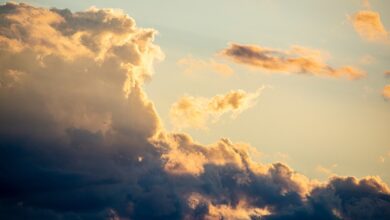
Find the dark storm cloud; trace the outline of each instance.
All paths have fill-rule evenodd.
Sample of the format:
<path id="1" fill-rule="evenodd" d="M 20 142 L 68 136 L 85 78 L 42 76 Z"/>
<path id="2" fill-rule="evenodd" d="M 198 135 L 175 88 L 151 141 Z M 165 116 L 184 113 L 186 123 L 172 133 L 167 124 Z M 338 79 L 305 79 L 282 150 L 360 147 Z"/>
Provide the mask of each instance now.
<path id="1" fill-rule="evenodd" d="M 352 177 L 341 178 L 343 177 L 335 177 L 329 181 L 326 185 L 314 188 L 307 200 L 305 205 L 297 208 L 288 213 L 272 216 L 265 219 L 339 219 L 354 219 L 358 220 L 369 219 L 387 219 L 390 215 L 390 197 L 386 188 L 382 185 L 378 179 L 374 178 L 367 178 L 359 180 Z"/>
<path id="2" fill-rule="evenodd" d="M 38 8 L 24 4 L 7 3 L 0 8 L 0 219 L 189 219 L 384 219 L 389 218 L 389 190 L 380 179 L 371 177 L 359 180 L 352 178 L 336 178 L 321 184 L 312 181 L 283 164 L 262 165 L 251 160 L 249 156 L 250 146 L 243 144 L 236 144 L 224 139 L 207 146 L 197 143 L 187 135 L 169 133 L 164 130 L 152 103 L 143 91 L 142 84 L 151 76 L 153 60 L 162 57 L 160 50 L 153 42 L 155 31 L 136 27 L 134 20 L 118 11 L 93 9 L 83 12 L 72 13 L 68 10 Z"/>

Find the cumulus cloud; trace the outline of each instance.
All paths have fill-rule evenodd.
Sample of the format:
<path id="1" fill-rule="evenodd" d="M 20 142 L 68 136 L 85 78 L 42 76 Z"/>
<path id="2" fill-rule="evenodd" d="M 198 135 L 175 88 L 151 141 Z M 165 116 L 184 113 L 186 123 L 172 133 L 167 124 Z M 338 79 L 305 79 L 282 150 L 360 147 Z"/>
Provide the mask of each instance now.
<path id="1" fill-rule="evenodd" d="M 205 60 L 193 58 L 192 56 L 188 56 L 178 60 L 177 64 L 184 67 L 184 73 L 190 75 L 194 73 L 194 72 L 203 71 L 207 71 L 214 72 L 223 76 L 229 76 L 233 74 L 234 74 L 234 70 L 229 66 L 223 63 L 218 62 L 213 59 Z"/>
<path id="2" fill-rule="evenodd" d="M 159 48 L 153 41 L 155 30 L 138 28 L 132 18 L 117 10 L 93 8 L 83 12 L 72 12 L 68 10 L 38 8 L 24 4 L 9 3 L 0 5 L 0 219 L 125 219 L 213 219 L 217 218 L 248 219 L 389 219 L 390 194 L 387 186 L 377 176 L 358 179 L 351 177 L 335 177 L 327 182 L 319 183 L 309 179 L 282 163 L 262 164 L 254 162 L 249 156 L 250 146 L 223 139 L 208 146 L 197 143 L 187 135 L 167 132 L 163 127 L 152 103 L 145 94 L 142 86 L 151 77 L 153 62 L 163 57 Z M 236 105 L 228 102 L 222 96 L 214 101 L 211 109 L 227 108 L 234 110 Z"/>
<path id="3" fill-rule="evenodd" d="M 252 68 L 273 73 L 279 73 L 302 74 L 320 76 L 334 77 L 337 78 L 344 77 L 348 79 L 357 79 L 362 77 L 366 74 L 363 71 L 351 66 L 344 66 L 339 68 L 335 68 L 325 63 L 326 57 L 321 51 L 299 46 L 293 46 L 288 50 L 282 50 L 264 47 L 256 45 L 247 45 L 231 43 L 228 47 L 220 52 L 221 55 L 239 64 L 243 64 Z"/>
<path id="4" fill-rule="evenodd" d="M 225 94 L 219 95 L 209 98 L 202 97 L 184 96 L 182 97 L 171 106 L 170 113 L 172 124 L 177 128 L 186 128 L 190 127 L 197 128 L 206 128 L 209 121 L 216 122 L 224 114 L 230 113 L 234 117 L 254 105 L 256 100 L 260 94 L 262 88 L 253 93 L 249 93 L 242 90 L 233 90 Z"/>
<path id="5" fill-rule="evenodd" d="M 381 20 L 380 14 L 377 12 L 376 12 L 369 9 L 365 10 L 359 11 L 352 15 L 350 19 L 355 30 L 359 35 L 362 39 L 373 42 L 389 42 L 389 33 L 388 31 L 383 24 Z"/>

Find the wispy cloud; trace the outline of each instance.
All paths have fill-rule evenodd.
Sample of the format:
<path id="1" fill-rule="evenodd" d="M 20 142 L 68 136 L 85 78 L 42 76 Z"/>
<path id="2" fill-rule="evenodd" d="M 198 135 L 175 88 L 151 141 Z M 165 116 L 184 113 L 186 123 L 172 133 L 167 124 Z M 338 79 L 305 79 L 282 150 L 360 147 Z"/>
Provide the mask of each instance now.
<path id="1" fill-rule="evenodd" d="M 209 72 L 213 72 L 223 76 L 229 76 L 233 74 L 234 74 L 234 70 L 228 65 L 223 63 L 218 62 L 214 59 L 212 58 L 207 60 L 201 59 L 197 59 L 193 57 L 190 55 L 187 56 L 178 60 L 178 65 L 184 67 L 184 73 L 190 75 L 197 72 L 201 72 L 205 71 Z"/>
<path id="2" fill-rule="evenodd" d="M 335 172 L 334 173 L 334 169 L 338 167 L 338 164 L 332 164 L 331 166 L 325 167 L 327 166 L 318 165 L 316 168 L 317 171 L 322 174 L 326 176 L 326 177 L 337 176 Z"/>
<path id="3" fill-rule="evenodd" d="M 390 100 L 390 85 L 386 85 L 383 90 L 382 95 L 386 98 L 384 99 Z M 384 73 L 386 77 L 390 77 L 390 71 L 385 71 L 385 73 Z"/>
<path id="4" fill-rule="evenodd" d="M 225 94 L 217 95 L 210 98 L 203 97 L 183 96 L 171 106 L 170 115 L 172 123 L 176 128 L 186 128 L 190 127 L 195 128 L 206 128 L 208 123 L 218 121 L 220 117 L 224 114 L 230 113 L 233 118 L 245 110 L 253 106 L 255 103 L 262 90 L 262 88 L 253 93 L 249 93 L 242 90 L 233 90 Z"/>
<path id="5" fill-rule="evenodd" d="M 390 85 L 386 85 L 383 90 L 383 95 L 386 99 L 390 100 Z"/>
<path id="6" fill-rule="evenodd" d="M 333 77 L 337 78 L 344 77 L 348 79 L 357 79 L 365 76 L 365 72 L 353 66 L 344 66 L 337 68 L 332 67 L 326 63 L 326 57 L 323 52 L 316 50 L 299 46 L 293 46 L 288 50 L 283 50 L 263 47 L 258 45 L 246 45 L 231 43 L 226 49 L 222 50 L 220 54 L 228 58 L 237 63 L 245 65 L 262 71 L 274 73 L 279 73 L 302 74 L 320 76 Z"/>
<path id="7" fill-rule="evenodd" d="M 382 155 L 378 157 L 378 161 L 381 163 L 384 163 L 388 161 L 389 158 L 390 160 L 390 151 L 386 152 L 388 153 Z"/>

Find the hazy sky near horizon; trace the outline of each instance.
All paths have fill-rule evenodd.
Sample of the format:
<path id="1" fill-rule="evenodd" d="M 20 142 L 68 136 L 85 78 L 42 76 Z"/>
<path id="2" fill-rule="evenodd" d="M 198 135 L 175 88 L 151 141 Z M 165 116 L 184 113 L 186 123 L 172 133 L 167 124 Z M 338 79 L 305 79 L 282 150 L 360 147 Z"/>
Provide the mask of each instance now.
<path id="1" fill-rule="evenodd" d="M 358 34 L 350 19 L 357 11 L 368 10 L 361 0 L 335 0 L 323 1 L 301 0 L 297 1 L 275 0 L 212 0 L 185 1 L 181 0 L 157 1 L 148 0 L 136 1 L 85 1 L 35 0 L 25 2 L 44 7 L 68 8 L 73 11 L 80 11 L 95 6 L 99 8 L 118 8 L 135 19 L 138 26 L 156 29 L 159 33 L 155 40 L 165 54 L 165 59 L 155 65 L 155 72 L 150 82 L 145 85 L 146 93 L 154 103 L 165 127 L 169 130 L 180 129 L 192 135 L 200 143 L 211 143 L 222 137 L 227 137 L 235 141 L 249 143 L 262 153 L 259 160 L 267 162 L 280 161 L 286 162 L 296 170 L 314 178 L 324 179 L 330 174 L 362 176 L 371 175 L 378 175 L 390 184 L 390 102 L 381 94 L 386 84 L 390 84 L 390 79 L 383 74 L 390 69 L 390 43 L 366 40 Z M 355 80 L 307 74 L 279 74 L 287 71 L 269 72 L 235 62 L 219 54 L 228 47 L 230 43 L 245 45 L 253 45 L 288 52 L 296 45 L 321 51 L 327 56 L 326 62 L 329 66 L 340 67 L 349 65 L 365 72 L 366 76 Z M 210 98 L 220 94 L 225 94 L 232 90 L 243 90 L 250 93 L 256 92 L 258 88 L 263 88 L 251 107 L 232 117 L 228 113 L 218 116 L 218 120 L 208 119 L 207 128 L 176 128 L 171 121 L 170 110 L 172 105 L 183 96 Z M 370 4 L 370 10 L 378 12 L 384 27 L 390 31 L 390 1 L 372 0 Z M 213 62 L 229 68 L 230 74 L 219 74 L 217 68 L 213 68 Z M 196 63 L 190 67 L 178 62 L 183 60 Z M 194 69 L 186 72 L 186 68 Z"/>

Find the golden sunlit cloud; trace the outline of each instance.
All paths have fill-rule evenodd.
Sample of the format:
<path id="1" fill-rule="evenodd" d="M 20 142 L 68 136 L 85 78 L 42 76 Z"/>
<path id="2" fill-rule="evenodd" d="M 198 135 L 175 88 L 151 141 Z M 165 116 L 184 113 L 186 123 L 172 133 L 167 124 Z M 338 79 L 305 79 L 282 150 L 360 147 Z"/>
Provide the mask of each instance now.
<path id="1" fill-rule="evenodd" d="M 111 219 L 135 219 L 139 220 L 158 219 L 186 220 L 209 219 L 373 219 L 388 219 L 390 195 L 387 185 L 378 177 L 368 177 L 360 178 L 335 176 L 324 182 L 311 180 L 283 163 L 262 164 L 251 159 L 252 145 L 241 143 L 234 143 L 226 137 L 208 145 L 197 143 L 187 134 L 180 134 L 168 131 L 164 128 L 152 101 L 148 98 L 143 86 L 152 77 L 154 61 L 164 58 L 160 47 L 153 43 L 156 30 L 137 27 L 134 20 L 119 10 L 93 8 L 80 12 L 72 12 L 67 9 L 49 9 L 14 3 L 0 4 L 0 187 L 0 219 Z M 236 115 L 253 106 L 262 90 L 251 93 L 235 90 L 209 98 L 185 96 L 173 105 L 171 110 L 178 121 L 189 126 L 206 126 L 208 121 L 217 121 L 222 114 Z M 336 70 L 317 70 L 320 56 L 316 52 L 294 47 L 291 51 L 273 51 L 257 56 L 284 62 L 277 69 L 303 68 L 303 63 L 308 72 Z M 280 57 L 288 56 L 318 57 L 296 61 L 286 61 Z M 362 206 L 371 211 L 362 213 Z"/>
<path id="2" fill-rule="evenodd" d="M 169 134 L 162 139 L 159 139 L 155 145 L 170 146 L 171 149 L 162 156 L 162 157 L 166 162 L 164 167 L 166 171 L 176 175 L 182 175 L 189 174 L 197 176 L 205 172 L 204 166 L 212 164 L 220 166 L 226 165 L 228 164 L 236 167 L 240 169 L 245 169 L 246 164 L 245 160 L 250 160 L 248 153 L 250 146 L 245 144 L 233 144 L 229 139 L 222 139 L 214 144 L 206 146 L 194 142 L 190 136 L 186 134 Z M 187 159 L 191 157 L 191 161 Z"/>
<path id="3" fill-rule="evenodd" d="M 386 99 L 390 100 L 390 85 L 386 85 L 383 90 L 383 95 Z"/>
<path id="4" fill-rule="evenodd" d="M 213 59 L 205 60 L 193 58 L 192 56 L 189 56 L 182 58 L 177 62 L 180 66 L 184 67 L 184 73 L 190 75 L 194 73 L 195 72 L 200 72 L 205 71 L 214 72 L 220 75 L 225 76 L 229 76 L 233 74 L 234 74 L 234 70 L 229 66 L 225 64 L 221 63 L 218 62 Z"/>
<path id="5" fill-rule="evenodd" d="M 381 20 L 380 14 L 377 12 L 369 10 L 365 10 L 357 12 L 351 17 L 351 21 L 354 28 L 361 38 L 368 41 L 377 42 L 388 42 L 389 40 L 389 33 L 384 26 Z"/>
<path id="6" fill-rule="evenodd" d="M 304 74 L 308 75 L 332 77 L 338 78 L 343 77 L 349 79 L 357 79 L 365 76 L 365 72 L 355 67 L 349 66 L 344 66 L 339 68 L 335 68 L 325 63 L 326 57 L 323 52 L 316 50 L 299 46 L 294 46 L 287 50 L 282 50 L 262 47 L 257 45 L 246 45 L 231 43 L 226 49 L 222 50 L 220 54 L 239 64 L 243 64 L 252 68 L 261 70 L 267 72 L 276 73 Z"/>
<path id="7" fill-rule="evenodd" d="M 193 212 L 195 212 L 195 209 L 203 204 L 207 204 L 209 208 L 209 213 L 203 218 L 206 220 L 223 219 L 246 220 L 253 220 L 253 216 L 256 216 L 260 218 L 270 215 L 271 213 L 268 207 L 262 208 L 254 208 L 247 204 L 243 201 L 239 201 L 238 204 L 233 207 L 226 205 L 217 205 L 213 204 L 211 200 L 205 196 L 200 194 L 194 193 L 189 196 L 188 201 Z"/>
<path id="8" fill-rule="evenodd" d="M 253 93 L 249 93 L 242 90 L 233 90 L 225 94 L 215 96 L 210 98 L 202 97 L 184 96 L 182 97 L 172 105 L 170 112 L 171 122 L 177 128 L 198 128 L 202 129 L 206 128 L 209 122 L 216 123 L 223 114 L 230 113 L 233 118 L 245 110 L 253 106 L 255 103 L 262 90 L 262 88 Z"/>

